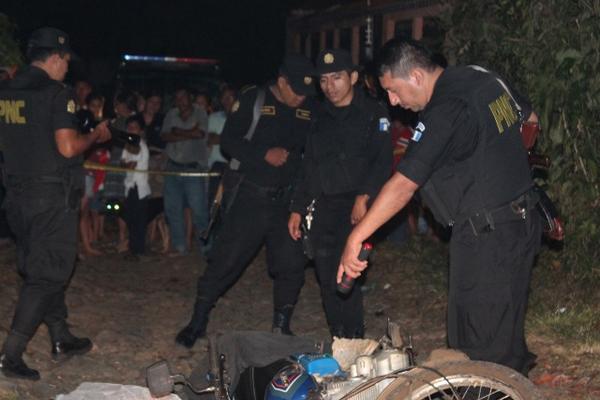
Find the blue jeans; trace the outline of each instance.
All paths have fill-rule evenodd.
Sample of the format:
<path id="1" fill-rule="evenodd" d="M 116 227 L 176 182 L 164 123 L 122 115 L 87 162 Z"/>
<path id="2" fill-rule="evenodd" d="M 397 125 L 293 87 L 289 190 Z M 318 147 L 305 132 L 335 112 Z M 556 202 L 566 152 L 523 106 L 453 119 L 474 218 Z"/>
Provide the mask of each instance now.
<path id="1" fill-rule="evenodd" d="M 170 231 L 172 247 L 182 253 L 186 251 L 186 246 L 184 220 L 184 208 L 189 207 L 192 211 L 192 221 L 197 237 L 207 228 L 209 216 L 208 213 L 206 193 L 206 178 L 202 177 L 195 177 L 173 176 L 165 176 L 163 193 L 165 214 Z M 206 168 L 200 167 L 193 169 L 182 166 L 169 161 L 167 164 L 167 170 L 181 172 L 206 172 Z"/>

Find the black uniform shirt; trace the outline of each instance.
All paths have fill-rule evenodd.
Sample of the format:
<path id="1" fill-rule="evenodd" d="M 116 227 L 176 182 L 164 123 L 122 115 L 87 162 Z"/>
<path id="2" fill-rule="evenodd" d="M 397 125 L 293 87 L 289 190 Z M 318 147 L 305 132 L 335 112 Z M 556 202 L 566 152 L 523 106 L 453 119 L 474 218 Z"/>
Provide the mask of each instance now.
<path id="1" fill-rule="evenodd" d="M 472 115 L 473 110 L 469 110 L 465 101 L 452 93 L 454 91 L 462 92 L 466 88 L 461 86 L 461 80 L 469 79 L 468 74 L 480 74 L 471 67 L 450 67 L 445 70 L 436 82 L 431 100 L 419 116 L 419 122 L 409 146 L 406 154 L 397 166 L 397 170 L 420 186 L 424 184 L 435 170 L 445 163 L 459 162 L 473 155 L 478 142 L 477 121 L 477 116 Z M 522 108 L 522 113 L 524 120 L 533 112 L 531 103 L 506 83 L 504 83 L 516 101 Z M 489 72 L 490 79 L 496 79 L 496 75 Z M 442 97 L 444 101 L 436 101 Z"/>
<path id="2" fill-rule="evenodd" d="M 59 153 L 54 136 L 57 129 L 71 129 L 78 130 L 79 124 L 76 114 L 74 96 L 72 90 L 62 83 L 51 79 L 44 70 L 33 66 L 26 66 L 13 79 L 4 83 L 0 87 L 0 129 L 5 158 L 6 169 L 9 174 L 22 175 L 50 175 L 61 172 L 64 168 L 69 168 L 81 165 L 82 157 L 65 158 Z"/>
<path id="3" fill-rule="evenodd" d="M 261 110 L 261 114 L 252 139 L 248 141 L 244 139 L 252 122 L 254 106 L 258 91 L 257 87 L 251 87 L 241 94 L 239 100 L 234 105 L 221 134 L 221 146 L 224 152 L 241 162 L 240 171 L 244 173 L 245 179 L 261 186 L 274 187 L 287 187 L 292 184 L 299 170 L 307 132 L 310 126 L 314 106 L 311 98 L 307 98 L 298 108 L 292 108 L 278 101 L 266 85 L 264 105 Z M 279 167 L 275 167 L 266 162 L 264 158 L 269 148 L 280 147 L 290 151 L 286 163 Z"/>
<path id="4" fill-rule="evenodd" d="M 352 101 L 347 107 L 336 107 L 330 102 L 326 100 L 319 109 L 307 142 L 303 167 L 303 177 L 295 193 L 291 210 L 302 213 L 313 198 L 318 198 L 321 194 L 332 195 L 347 193 L 354 195 L 367 194 L 373 199 L 390 175 L 392 164 L 392 148 L 388 115 L 387 110 L 373 99 L 366 96 L 360 89 L 355 89 Z"/>
<path id="5" fill-rule="evenodd" d="M 444 163 L 467 158 L 473 154 L 477 143 L 476 120 L 469 117 L 466 104 L 461 99 L 453 99 L 425 110 L 422 113 L 406 152 L 397 167 L 398 171 L 421 187 L 438 167 Z"/>
<path id="6" fill-rule="evenodd" d="M 521 108 L 521 119 L 528 117 L 532 111 L 531 104 L 506 84 L 499 82 L 496 74 L 467 67 L 449 67 L 441 74 L 436 83 L 431 99 L 419 116 L 419 120 L 405 155 L 398 165 L 397 170 L 421 187 L 438 171 L 444 170 L 443 176 L 436 179 L 452 213 L 466 213 L 471 208 L 502 204 L 524 192 L 531 184 L 525 153 L 518 130 L 519 120 L 512 121 L 510 130 L 498 132 L 486 99 L 494 98 L 503 93 L 512 97 Z M 481 140 L 483 159 L 477 155 Z M 483 198 L 484 204 L 475 205 L 478 197 Z"/>

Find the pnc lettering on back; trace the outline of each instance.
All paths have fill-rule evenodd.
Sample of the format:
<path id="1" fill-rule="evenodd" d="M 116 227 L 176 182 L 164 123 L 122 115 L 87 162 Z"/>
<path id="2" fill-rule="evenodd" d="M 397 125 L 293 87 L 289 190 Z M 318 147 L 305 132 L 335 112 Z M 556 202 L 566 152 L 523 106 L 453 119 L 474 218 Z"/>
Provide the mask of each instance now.
<path id="1" fill-rule="evenodd" d="M 508 128 L 518 121 L 518 117 L 510 102 L 510 97 L 506 92 L 499 96 L 499 97 L 488 104 L 488 106 L 496 123 L 499 134 L 503 134 L 506 125 L 507 129 Z"/>
<path id="2" fill-rule="evenodd" d="M 8 100 L 0 99 L 0 119 L 4 119 L 5 124 L 26 124 L 26 118 L 21 114 L 21 110 L 25 107 L 26 104 L 24 100 Z"/>

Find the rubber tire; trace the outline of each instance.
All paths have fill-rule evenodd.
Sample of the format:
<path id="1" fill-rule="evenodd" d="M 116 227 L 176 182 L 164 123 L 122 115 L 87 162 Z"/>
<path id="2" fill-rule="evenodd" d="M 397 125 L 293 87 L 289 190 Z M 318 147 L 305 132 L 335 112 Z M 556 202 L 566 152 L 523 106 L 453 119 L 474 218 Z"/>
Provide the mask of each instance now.
<path id="1" fill-rule="evenodd" d="M 506 399 L 519 400 L 544 400 L 544 396 L 539 391 L 532 382 L 522 375 L 514 370 L 504 366 L 488 362 L 468 360 L 464 361 L 455 361 L 437 365 L 433 367 L 442 374 L 456 387 L 459 380 L 475 381 L 485 380 L 489 382 L 485 386 L 497 389 L 502 389 L 512 396 Z M 446 380 L 433 371 L 417 367 L 401 376 L 393 382 L 378 396 L 377 400 L 428 400 L 427 394 L 431 395 L 432 384 L 443 390 L 449 388 Z M 458 398 L 452 397 L 453 400 Z"/>

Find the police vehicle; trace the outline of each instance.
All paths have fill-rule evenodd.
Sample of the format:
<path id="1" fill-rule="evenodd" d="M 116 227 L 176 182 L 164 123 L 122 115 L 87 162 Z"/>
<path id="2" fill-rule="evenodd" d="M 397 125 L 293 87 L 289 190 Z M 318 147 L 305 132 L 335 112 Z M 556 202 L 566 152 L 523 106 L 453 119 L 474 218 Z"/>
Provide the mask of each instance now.
<path id="1" fill-rule="evenodd" d="M 123 54 L 116 75 L 117 88 L 116 92 L 124 88 L 141 93 L 152 91 L 157 92 L 162 95 L 164 104 L 169 105 L 171 97 L 178 88 L 186 87 L 193 91 L 204 92 L 213 97 L 218 93 L 219 86 L 222 81 L 221 76 L 220 60 L 211 58 L 172 57 L 168 56 Z"/>

